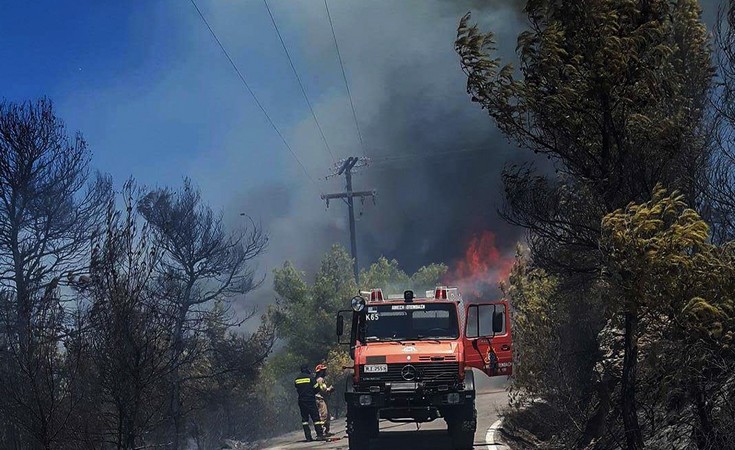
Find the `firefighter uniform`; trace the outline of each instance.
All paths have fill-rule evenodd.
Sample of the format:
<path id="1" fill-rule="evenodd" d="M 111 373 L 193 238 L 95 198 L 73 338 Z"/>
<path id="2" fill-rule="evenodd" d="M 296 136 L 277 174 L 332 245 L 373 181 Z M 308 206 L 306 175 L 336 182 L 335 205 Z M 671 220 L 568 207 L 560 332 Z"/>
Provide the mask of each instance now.
<path id="1" fill-rule="evenodd" d="M 307 441 L 313 440 L 311 434 L 309 423 L 309 417 L 312 421 L 316 432 L 317 439 L 324 439 L 323 428 L 323 422 L 320 418 L 316 398 L 316 394 L 319 389 L 315 379 L 311 373 L 308 367 L 302 367 L 301 372 L 295 380 L 295 385 L 298 395 L 298 401 L 305 437 Z"/>
<path id="2" fill-rule="evenodd" d="M 315 372 L 317 377 L 316 379 L 316 383 L 318 390 L 316 394 L 316 401 L 318 408 L 320 419 L 323 423 L 325 435 L 330 435 L 330 424 L 331 420 L 326 399 L 333 390 L 333 386 L 328 386 L 326 382 L 326 366 L 321 364 L 316 367 Z"/>

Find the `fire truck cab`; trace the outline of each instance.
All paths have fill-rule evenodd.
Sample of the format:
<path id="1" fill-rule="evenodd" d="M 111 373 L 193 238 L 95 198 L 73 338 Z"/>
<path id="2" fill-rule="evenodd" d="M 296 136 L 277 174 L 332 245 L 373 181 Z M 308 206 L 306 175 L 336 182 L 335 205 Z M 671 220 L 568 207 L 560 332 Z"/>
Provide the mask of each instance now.
<path id="1" fill-rule="evenodd" d="M 350 450 L 363 450 L 369 448 L 369 439 L 379 434 L 379 419 L 397 422 L 426 422 L 444 418 L 455 449 L 472 449 L 476 429 L 475 388 L 473 368 L 491 376 L 512 375 L 512 345 L 509 306 L 506 300 L 464 304 L 457 288 L 441 286 L 421 297 L 414 297 L 413 291 L 405 291 L 403 295 L 384 297 L 381 288 L 362 293 L 351 300 L 351 310 L 340 311 L 337 317 L 337 334 L 341 343 L 350 345 L 350 354 L 354 361 L 354 374 L 347 384 L 345 395 L 347 406 L 347 429 Z"/>

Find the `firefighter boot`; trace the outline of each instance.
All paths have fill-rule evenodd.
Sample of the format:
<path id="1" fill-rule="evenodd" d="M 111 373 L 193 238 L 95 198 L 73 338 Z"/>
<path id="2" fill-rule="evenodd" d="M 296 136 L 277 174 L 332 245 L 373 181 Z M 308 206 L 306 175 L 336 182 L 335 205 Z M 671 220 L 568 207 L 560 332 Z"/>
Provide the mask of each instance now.
<path id="1" fill-rule="evenodd" d="M 306 441 L 313 441 L 308 421 L 307 423 L 303 424 L 303 428 Z"/>
<path id="2" fill-rule="evenodd" d="M 319 423 L 315 423 L 314 425 L 317 437 L 317 440 L 325 440 L 325 437 L 322 425 Z"/>

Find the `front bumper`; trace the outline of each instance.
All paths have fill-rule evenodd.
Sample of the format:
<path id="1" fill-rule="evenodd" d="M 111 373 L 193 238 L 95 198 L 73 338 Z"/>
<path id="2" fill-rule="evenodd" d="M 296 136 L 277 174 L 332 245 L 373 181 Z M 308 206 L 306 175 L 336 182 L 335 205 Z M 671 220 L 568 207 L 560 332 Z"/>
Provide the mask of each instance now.
<path id="1" fill-rule="evenodd" d="M 360 408 L 411 408 L 456 406 L 475 401 L 475 390 L 466 390 L 461 386 L 453 388 L 440 389 L 420 383 L 387 383 L 377 391 L 376 386 L 364 388 L 358 386 L 353 390 L 345 391 L 345 400 L 349 406 Z"/>

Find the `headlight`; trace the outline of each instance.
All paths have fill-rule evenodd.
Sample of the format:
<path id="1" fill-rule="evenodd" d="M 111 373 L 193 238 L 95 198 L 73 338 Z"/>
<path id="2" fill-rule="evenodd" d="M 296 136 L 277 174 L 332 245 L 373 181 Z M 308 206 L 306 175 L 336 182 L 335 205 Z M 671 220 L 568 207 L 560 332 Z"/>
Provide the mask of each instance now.
<path id="1" fill-rule="evenodd" d="M 359 398 L 359 402 L 361 406 L 368 406 L 372 404 L 372 397 L 369 395 L 360 395 Z"/>
<path id="2" fill-rule="evenodd" d="M 351 303 L 352 309 L 356 312 L 360 312 L 365 308 L 366 302 L 364 298 L 359 296 L 356 296 L 352 298 Z"/>

